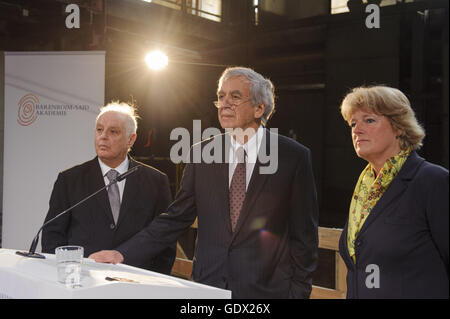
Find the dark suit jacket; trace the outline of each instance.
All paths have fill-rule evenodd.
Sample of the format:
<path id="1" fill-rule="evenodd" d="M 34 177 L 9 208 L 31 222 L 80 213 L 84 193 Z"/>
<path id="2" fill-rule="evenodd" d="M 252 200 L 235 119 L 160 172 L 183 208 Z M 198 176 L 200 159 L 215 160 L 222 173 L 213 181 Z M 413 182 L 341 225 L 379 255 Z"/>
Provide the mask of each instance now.
<path id="1" fill-rule="evenodd" d="M 370 213 L 355 241 L 356 257 L 356 265 L 351 261 L 346 243 L 348 222 L 340 238 L 340 252 L 348 268 L 347 283 L 347 298 L 449 298 L 449 172 L 441 167 L 427 162 L 413 151 L 400 171 Z M 377 265 L 379 270 L 379 288 L 370 288 L 366 287 L 366 279 L 371 284 L 375 271 L 368 265 Z"/>
<path id="2" fill-rule="evenodd" d="M 154 220 L 152 224 L 118 249 L 123 255 L 126 262 L 135 262 L 144 256 L 153 255 L 176 240 L 194 221 L 198 215 L 198 235 L 193 268 L 193 278 L 196 282 L 231 290 L 233 298 L 308 298 L 311 290 L 312 274 L 316 267 L 318 242 L 318 211 L 315 186 L 312 170 L 310 152 L 307 148 L 289 138 L 275 135 L 278 140 L 278 169 L 275 174 L 263 175 L 258 172 L 262 164 L 258 161 L 255 165 L 241 213 L 234 234 L 231 230 L 229 207 L 229 163 L 191 163 L 186 165 L 180 189 L 173 204 L 169 208 L 167 214 L 163 214 Z M 220 135 L 193 147 L 192 154 L 198 145 L 202 148 L 218 138 L 223 141 L 229 135 Z M 270 151 L 270 139 L 266 139 L 262 141 Z M 265 137 L 272 133 L 265 129 Z M 140 253 L 133 247 L 142 247 Z"/>
<path id="3" fill-rule="evenodd" d="M 83 246 L 85 257 L 97 251 L 114 249 L 144 228 L 158 215 L 168 207 L 172 200 L 167 176 L 154 168 L 130 159 L 129 168 L 139 165 L 143 165 L 137 171 L 126 178 L 119 216 L 116 226 L 114 222 L 106 189 L 94 197 L 44 227 L 42 235 L 42 252 L 53 253 L 56 247 L 64 245 L 76 245 Z M 49 204 L 49 210 L 45 221 L 49 220 L 58 214 L 99 189 L 105 184 L 97 157 L 94 159 L 60 173 L 54 185 Z M 131 265 L 169 274 L 174 261 L 176 245 L 172 244 L 154 258 L 147 258 Z"/>

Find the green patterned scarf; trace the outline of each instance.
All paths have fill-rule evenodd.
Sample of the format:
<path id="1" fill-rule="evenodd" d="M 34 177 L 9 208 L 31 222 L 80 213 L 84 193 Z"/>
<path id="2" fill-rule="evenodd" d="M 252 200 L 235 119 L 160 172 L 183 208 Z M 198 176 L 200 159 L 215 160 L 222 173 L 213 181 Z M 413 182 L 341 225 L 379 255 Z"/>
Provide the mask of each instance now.
<path id="1" fill-rule="evenodd" d="M 377 176 L 371 164 L 368 164 L 361 174 L 355 187 L 350 206 L 349 215 L 347 242 L 349 253 L 353 260 L 353 262 L 356 262 L 354 244 L 361 228 L 374 206 L 381 197 L 392 181 L 396 176 L 412 151 L 408 149 L 406 150 L 401 150 L 401 152 L 387 160 Z"/>

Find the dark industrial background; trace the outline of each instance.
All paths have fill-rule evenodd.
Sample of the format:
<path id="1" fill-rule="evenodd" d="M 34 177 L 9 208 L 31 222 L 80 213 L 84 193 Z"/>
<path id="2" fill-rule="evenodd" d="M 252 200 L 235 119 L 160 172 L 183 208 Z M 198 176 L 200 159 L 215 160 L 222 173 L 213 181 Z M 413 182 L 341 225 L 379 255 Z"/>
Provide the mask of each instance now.
<path id="1" fill-rule="evenodd" d="M 105 102 L 116 100 L 136 102 L 140 116 L 138 138 L 132 153 L 134 157 L 160 169 L 169 175 L 174 193 L 176 188 L 176 167 L 168 159 L 170 148 L 176 141 L 168 140 L 172 128 L 184 127 L 192 131 L 192 119 L 202 119 L 202 129 L 219 126 L 216 111 L 212 103 L 216 97 L 217 80 L 226 66 L 249 66 L 272 80 L 276 88 L 276 113 L 267 126 L 277 128 L 281 134 L 290 136 L 311 149 L 320 209 L 320 226 L 342 228 L 345 223 L 353 187 L 365 163 L 354 154 L 349 131 L 339 112 L 340 101 L 350 88 L 361 85 L 382 84 L 397 87 L 408 95 L 418 118 L 425 128 L 427 135 L 419 154 L 428 160 L 448 168 L 449 131 L 448 126 L 448 0 L 408 1 L 344 1 L 344 13 L 332 14 L 338 0 L 218 0 L 221 7 L 219 14 L 204 13 L 195 0 L 162 1 L 118 0 L 0 0 L 0 51 L 62 51 L 101 50 L 106 52 Z M 169 65 L 164 71 L 155 72 L 146 68 L 143 58 L 150 49 L 162 49 L 169 57 Z M 333 264 L 325 251 L 321 251 L 319 268 L 314 280 L 317 285 L 330 286 L 335 272 L 328 269 Z M 81 16 L 80 29 L 67 29 L 65 7 L 71 3 L 79 4 Z M 368 28 L 365 23 L 368 14 L 364 10 L 368 2 L 380 5 L 380 28 Z M 182 238 L 187 252 L 192 257 L 192 233 Z"/>

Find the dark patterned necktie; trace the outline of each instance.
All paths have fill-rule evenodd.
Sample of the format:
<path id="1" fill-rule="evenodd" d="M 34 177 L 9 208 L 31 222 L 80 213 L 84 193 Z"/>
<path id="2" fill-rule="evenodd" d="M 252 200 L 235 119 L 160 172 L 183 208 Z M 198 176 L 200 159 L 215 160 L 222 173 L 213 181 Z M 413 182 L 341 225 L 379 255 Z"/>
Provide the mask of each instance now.
<path id="1" fill-rule="evenodd" d="M 112 184 L 108 189 L 108 195 L 112 213 L 114 220 L 115 224 L 117 224 L 117 222 L 120 210 L 120 196 L 119 189 L 117 183 Z M 107 172 L 106 176 L 110 182 L 112 181 L 119 175 L 117 171 L 113 169 L 112 169 Z"/>
<path id="2" fill-rule="evenodd" d="M 234 231 L 242 208 L 246 193 L 246 175 L 245 152 L 241 146 L 236 152 L 236 156 L 238 163 L 235 169 L 232 179 L 230 187 L 229 195 L 230 213 L 231 225 L 233 233 Z"/>

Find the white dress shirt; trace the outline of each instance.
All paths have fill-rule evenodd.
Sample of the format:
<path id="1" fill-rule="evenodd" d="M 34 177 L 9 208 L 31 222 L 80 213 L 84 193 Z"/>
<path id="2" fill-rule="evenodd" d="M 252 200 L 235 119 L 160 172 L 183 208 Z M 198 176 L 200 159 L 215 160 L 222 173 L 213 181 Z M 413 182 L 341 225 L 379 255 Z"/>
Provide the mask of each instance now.
<path id="1" fill-rule="evenodd" d="M 102 173 L 102 174 L 104 178 L 105 185 L 109 184 L 110 181 L 106 175 L 108 171 L 112 169 L 104 163 L 98 158 L 98 159 Z M 124 173 L 128 170 L 129 164 L 129 160 L 127 155 L 125 159 L 119 166 L 113 169 L 116 170 L 119 174 L 119 175 Z M 122 202 L 123 193 L 125 185 L 126 179 L 123 180 L 118 182 L 117 183 L 119 189 L 120 197 L 120 201 Z"/>
<path id="2" fill-rule="evenodd" d="M 238 163 L 236 157 L 236 152 L 239 147 L 244 147 L 245 152 L 246 156 L 246 190 L 247 190 L 258 155 L 258 152 L 263 138 L 264 128 L 260 125 L 257 131 L 244 145 L 242 145 L 233 138 L 231 138 L 229 157 L 229 186 L 231 185 L 231 181 L 236 167 Z"/>

